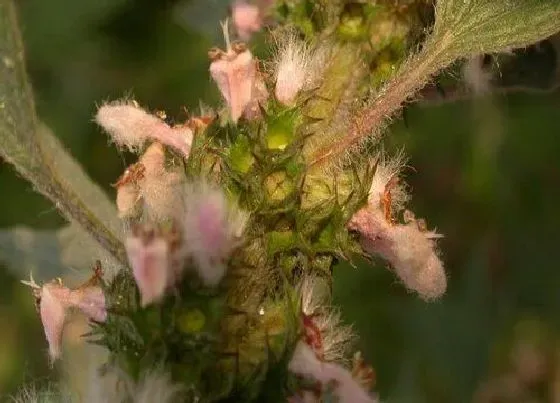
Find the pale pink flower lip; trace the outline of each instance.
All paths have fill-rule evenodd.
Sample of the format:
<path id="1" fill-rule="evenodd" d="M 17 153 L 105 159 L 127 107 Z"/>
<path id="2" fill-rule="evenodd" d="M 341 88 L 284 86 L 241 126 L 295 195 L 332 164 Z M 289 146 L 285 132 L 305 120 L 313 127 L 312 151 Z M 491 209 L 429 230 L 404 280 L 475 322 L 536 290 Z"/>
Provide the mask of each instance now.
<path id="1" fill-rule="evenodd" d="M 235 124 L 242 115 L 247 119 L 251 119 L 258 115 L 260 105 L 264 104 L 269 95 L 258 68 L 258 62 L 254 59 L 252 54 L 244 43 L 230 43 L 227 20 L 222 26 L 226 45 L 226 51 L 214 47 L 208 52 L 211 60 L 209 71 L 229 109 L 231 119 Z"/>
<path id="2" fill-rule="evenodd" d="M 157 236 L 154 232 L 146 231 L 137 231 L 137 233 L 130 236 L 126 239 L 125 245 L 128 257 L 136 283 L 139 289 L 141 297 L 141 305 L 146 306 L 151 303 L 158 302 L 163 297 L 169 282 L 169 269 L 170 264 L 168 243 L 161 237 Z"/>
<path id="3" fill-rule="evenodd" d="M 228 201 L 223 191 L 208 184 L 193 184 L 187 193 L 185 207 L 185 214 L 183 222 L 184 244 L 187 255 L 191 256 L 195 264 L 199 276 L 206 286 L 216 286 L 223 278 L 227 268 L 225 262 L 236 245 L 243 232 L 247 216 Z"/>
<path id="4" fill-rule="evenodd" d="M 225 52 L 218 53 L 210 65 L 210 73 L 217 85 L 230 110 L 231 118 L 236 123 L 250 102 L 253 96 L 253 90 L 257 73 L 256 62 L 248 49 L 238 48 L 234 49 L 230 48 Z"/>

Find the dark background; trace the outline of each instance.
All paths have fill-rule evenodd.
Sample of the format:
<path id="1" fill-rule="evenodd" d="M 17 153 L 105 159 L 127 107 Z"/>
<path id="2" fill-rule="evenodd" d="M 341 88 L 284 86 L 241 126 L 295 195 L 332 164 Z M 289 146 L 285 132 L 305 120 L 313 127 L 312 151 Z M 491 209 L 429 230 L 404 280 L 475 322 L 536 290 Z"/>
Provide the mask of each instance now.
<path id="1" fill-rule="evenodd" d="M 397 123 L 387 135 L 389 147 L 404 148 L 410 159 L 407 180 L 413 193 L 412 209 L 446 237 L 439 243 L 449 276 L 449 292 L 439 301 L 428 304 L 407 293 L 383 264 L 338 267 L 336 272 L 335 297 L 347 321 L 352 322 L 361 336 L 360 347 L 377 372 L 377 390 L 389 402 L 469 402 L 482 382 L 496 372 L 508 371 L 514 334 L 529 343 L 537 338 L 540 353 L 550 358 L 559 352 L 556 334 L 560 316 L 560 161 L 560 95 L 553 90 L 495 95 L 471 100 L 410 107 L 406 112 L 407 124 Z M 98 103 L 131 94 L 150 109 L 165 109 L 170 116 L 183 117 L 183 108 L 197 108 L 200 100 L 213 105 L 220 99 L 207 73 L 207 49 L 220 44 L 218 22 L 226 14 L 226 1 L 213 1 L 85 0 L 21 0 L 20 5 L 21 22 L 27 51 L 28 69 L 34 86 L 39 117 L 58 135 L 95 181 L 114 197 L 112 184 L 132 158 L 110 147 L 106 137 L 92 121 Z M 8 396 L 29 381 L 44 382 L 57 378 L 57 371 L 49 369 L 43 332 L 28 290 L 17 282 L 29 274 L 20 267 L 0 267 L 0 396 Z M 57 228 L 64 223 L 52 206 L 14 173 L 9 165 L 0 163 L 0 227 L 24 225 L 40 228 Z M 543 384 L 556 382 L 556 363 L 553 358 Z M 521 70 L 520 79 L 535 76 L 530 63 Z M 549 74 L 556 71 L 555 56 L 546 60 Z M 555 400 L 540 393 L 543 402 Z"/>

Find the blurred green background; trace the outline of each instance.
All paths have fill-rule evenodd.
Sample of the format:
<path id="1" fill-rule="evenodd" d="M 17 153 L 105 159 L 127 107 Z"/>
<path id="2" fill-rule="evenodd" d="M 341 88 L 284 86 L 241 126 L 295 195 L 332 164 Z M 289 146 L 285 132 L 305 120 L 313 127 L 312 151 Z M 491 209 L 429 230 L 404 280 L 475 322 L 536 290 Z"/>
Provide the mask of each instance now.
<path id="1" fill-rule="evenodd" d="M 538 346 L 532 352 L 545 361 L 545 374 L 531 385 L 537 398 L 499 401 L 557 402 L 551 388 L 560 383 L 557 332 L 560 321 L 560 131 L 560 95 L 554 91 L 504 94 L 458 102 L 408 107 L 405 122 L 394 125 L 387 137 L 389 148 L 403 147 L 410 158 L 407 180 L 413 193 L 412 209 L 446 236 L 440 243 L 449 278 L 449 291 L 442 300 L 428 304 L 407 293 L 383 264 L 337 267 L 334 298 L 361 337 L 360 348 L 377 373 L 377 389 L 386 402 L 454 402 L 487 401 L 475 396 L 486 380 L 512 370 L 517 336 L 523 345 Z M 207 74 L 207 50 L 218 43 L 218 22 L 227 12 L 227 1 L 129 0 L 20 0 L 20 13 L 30 75 L 35 89 L 39 117 L 51 127 L 93 178 L 113 196 L 112 184 L 132 158 L 115 150 L 92 121 L 98 103 L 131 94 L 142 104 L 179 119 L 185 116 L 184 108 L 197 109 L 200 100 L 213 105 L 220 99 Z M 17 281 L 28 275 L 22 267 L 0 267 L 0 396 L 9 396 L 27 381 L 44 382 L 56 378 L 58 372 L 49 370 L 43 332 L 29 291 Z M 52 206 L 21 180 L 7 164 L 0 164 L 0 228 L 25 225 L 37 228 L 57 228 L 64 223 Z M 550 87 L 558 76 L 557 55 L 551 46 L 544 61 L 546 73 L 536 75 L 530 62 L 518 69 L 518 81 L 541 79 L 535 86 Z"/>

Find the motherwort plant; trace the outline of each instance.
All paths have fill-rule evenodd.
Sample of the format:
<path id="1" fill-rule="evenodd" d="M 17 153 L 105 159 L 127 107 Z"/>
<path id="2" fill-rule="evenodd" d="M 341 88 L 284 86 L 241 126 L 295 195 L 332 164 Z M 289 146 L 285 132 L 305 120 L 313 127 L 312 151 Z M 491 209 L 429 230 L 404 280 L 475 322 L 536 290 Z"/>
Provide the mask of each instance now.
<path id="1" fill-rule="evenodd" d="M 116 203 L 109 202 L 37 118 L 23 63 L 23 51 L 12 0 L 0 0 L 0 154 L 54 204 L 71 224 L 70 229 L 101 251 L 89 256 L 84 249 L 79 257 L 95 268 L 90 280 L 77 287 L 67 287 L 60 279 L 38 284 L 32 277 L 25 281 L 36 300 L 52 362 L 63 360 L 62 335 L 70 310 L 81 312 L 89 319 L 91 328 L 85 339 L 106 349 L 107 359 L 96 373 L 98 392 L 90 401 L 208 401 L 375 402 L 372 370 L 353 349 L 354 334 L 329 301 L 335 263 L 360 256 L 384 260 L 404 287 L 429 302 L 445 293 L 447 280 L 436 244 L 441 235 L 407 208 L 410 196 L 402 178 L 406 160 L 402 154 L 389 155 L 382 150 L 383 129 L 436 73 L 460 60 L 525 46 L 560 30 L 560 4 L 555 0 L 391 0 L 364 1 L 322 0 L 234 1 L 230 23 L 223 23 L 225 46 L 209 50 L 209 74 L 224 100 L 220 107 L 197 111 L 186 121 L 170 125 L 163 114 L 128 98 L 102 103 L 94 119 L 116 146 L 138 154 L 138 159 L 115 181 Z M 273 48 L 271 60 L 258 60 L 249 39 L 265 27 Z"/>

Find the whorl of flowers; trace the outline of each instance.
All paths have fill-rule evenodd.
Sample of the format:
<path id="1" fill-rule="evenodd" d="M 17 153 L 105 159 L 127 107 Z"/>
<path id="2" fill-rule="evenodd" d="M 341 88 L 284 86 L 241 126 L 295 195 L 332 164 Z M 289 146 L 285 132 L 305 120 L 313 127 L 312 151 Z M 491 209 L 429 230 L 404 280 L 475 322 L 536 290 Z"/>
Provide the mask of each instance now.
<path id="1" fill-rule="evenodd" d="M 425 223 L 404 208 L 409 197 L 400 177 L 405 163 L 401 155 L 390 160 L 380 153 L 374 171 L 369 165 L 344 167 L 333 177 L 311 167 L 308 151 L 314 147 L 313 136 L 346 128 L 340 118 L 349 115 L 353 103 L 340 94 L 336 100 L 317 92 L 325 82 L 332 57 L 330 47 L 301 38 L 291 30 L 284 31 L 271 65 L 273 73 L 268 76 L 260 71 L 260 63 L 245 43 L 230 41 L 227 22 L 223 26 L 226 48 L 210 50 L 209 74 L 226 104 L 220 111 L 190 117 L 184 124 L 168 125 L 161 112 L 152 114 L 130 99 L 101 104 L 94 118 L 116 144 L 139 155 L 116 182 L 116 205 L 125 233 L 121 246 L 129 267 L 105 284 L 99 273 L 88 283 L 73 290 L 56 281 L 39 286 L 31 279 L 28 283 L 37 298 L 51 359 L 60 358 L 62 334 L 68 308 L 77 308 L 92 321 L 97 343 L 107 346 L 115 367 L 144 366 L 134 380 L 126 380 L 128 398 L 136 402 L 170 401 L 179 388 L 173 386 L 179 375 L 193 378 L 191 391 L 196 398 L 218 392 L 203 389 L 212 381 L 232 393 L 238 390 L 256 397 L 269 369 L 278 364 L 297 387 L 290 401 L 321 402 L 335 397 L 341 403 L 372 403 L 378 401 L 371 393 L 375 372 L 357 353 L 352 356 L 354 336 L 351 326 L 343 324 L 341 312 L 330 305 L 329 279 L 336 261 L 360 250 L 366 255 L 378 255 L 389 262 L 405 286 L 429 300 L 444 294 L 446 277 L 434 243 L 439 234 L 427 230 Z M 264 8 L 238 0 L 233 7 L 233 21 L 242 39 L 261 28 Z M 168 374 L 147 371 L 160 357 Z"/>

